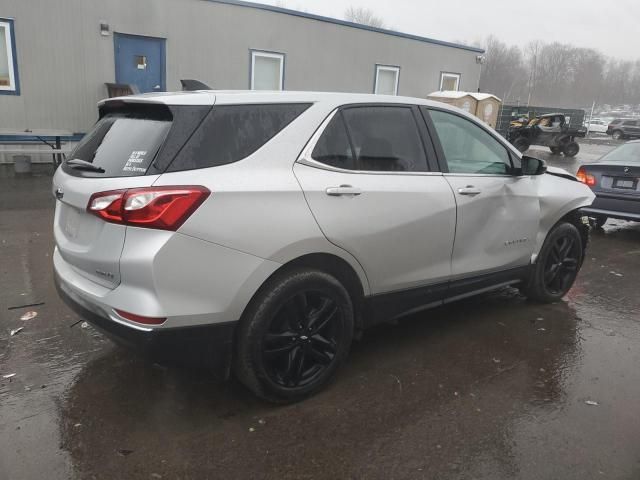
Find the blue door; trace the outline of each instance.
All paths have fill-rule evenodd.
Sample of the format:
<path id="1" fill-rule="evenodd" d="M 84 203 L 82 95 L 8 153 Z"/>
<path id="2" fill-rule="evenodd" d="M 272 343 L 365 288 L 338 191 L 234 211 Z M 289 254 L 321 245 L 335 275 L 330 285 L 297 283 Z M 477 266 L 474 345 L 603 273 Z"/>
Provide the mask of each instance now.
<path id="1" fill-rule="evenodd" d="M 116 83 L 131 84 L 137 86 L 141 93 L 161 91 L 165 91 L 165 39 L 116 33 L 114 34 L 115 52 Z"/>

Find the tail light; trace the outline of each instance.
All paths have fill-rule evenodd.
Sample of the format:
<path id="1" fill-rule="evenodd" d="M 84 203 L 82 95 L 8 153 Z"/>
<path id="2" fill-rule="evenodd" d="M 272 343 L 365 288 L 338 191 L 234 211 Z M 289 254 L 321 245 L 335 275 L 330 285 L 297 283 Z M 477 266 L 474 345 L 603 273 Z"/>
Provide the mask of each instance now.
<path id="1" fill-rule="evenodd" d="M 594 175 L 587 173 L 583 167 L 580 167 L 576 175 L 577 179 L 581 182 L 591 187 L 595 186 L 596 184 L 596 179 Z"/>
<path id="2" fill-rule="evenodd" d="M 176 231 L 205 200 L 211 193 L 207 188 L 200 186 L 163 186 L 108 191 L 92 194 L 87 207 L 87 211 L 108 222 L 140 227 Z"/>

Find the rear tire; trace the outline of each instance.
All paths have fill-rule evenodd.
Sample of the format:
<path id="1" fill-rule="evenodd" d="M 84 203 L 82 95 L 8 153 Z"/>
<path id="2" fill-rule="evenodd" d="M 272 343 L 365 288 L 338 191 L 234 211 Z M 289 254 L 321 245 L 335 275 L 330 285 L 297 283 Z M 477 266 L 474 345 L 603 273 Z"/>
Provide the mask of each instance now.
<path id="1" fill-rule="evenodd" d="M 536 262 L 533 266 L 533 271 L 527 285 L 522 289 L 525 296 L 532 300 L 543 303 L 550 303 L 560 300 L 571 288 L 582 264 L 584 252 L 581 235 L 576 227 L 570 223 L 564 222 L 555 226 L 548 234 Z"/>
<path id="2" fill-rule="evenodd" d="M 530 147 L 530 142 L 526 139 L 522 137 L 516 139 L 513 143 L 513 145 L 516 149 L 522 153 L 526 152 Z"/>
<path id="3" fill-rule="evenodd" d="M 565 156 L 569 157 L 573 157 L 577 155 L 579 152 L 580 148 L 578 143 L 574 141 L 571 141 L 567 143 L 567 144 L 563 146 L 562 150 Z"/>
<path id="4" fill-rule="evenodd" d="M 550 147 L 549 147 L 552 154 L 557 155 L 563 152 L 561 147 L 556 147 L 552 146 Z"/>
<path id="5" fill-rule="evenodd" d="M 608 217 L 603 215 L 597 215 L 593 217 L 595 222 L 595 226 L 598 228 L 603 228 L 608 219 Z"/>
<path id="6" fill-rule="evenodd" d="M 282 273 L 269 280 L 251 301 L 244 314 L 238 330 L 234 368 L 237 378 L 258 396 L 268 401 L 276 403 L 289 403 L 301 400 L 319 391 L 334 377 L 335 373 L 347 357 L 353 336 L 354 326 L 353 304 L 347 290 L 335 277 L 321 271 L 301 268 Z"/>

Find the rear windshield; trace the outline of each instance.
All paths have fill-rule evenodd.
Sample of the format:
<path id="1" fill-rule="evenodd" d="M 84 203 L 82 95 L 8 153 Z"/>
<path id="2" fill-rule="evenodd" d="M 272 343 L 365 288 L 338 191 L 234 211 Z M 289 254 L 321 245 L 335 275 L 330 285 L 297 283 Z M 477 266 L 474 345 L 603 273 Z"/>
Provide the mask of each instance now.
<path id="1" fill-rule="evenodd" d="M 102 168 L 105 172 L 92 172 L 91 170 L 71 168 L 69 164 L 65 170 L 70 173 L 85 176 L 115 177 L 144 175 L 161 147 L 171 127 L 172 123 L 170 119 L 158 119 L 118 115 L 107 115 L 98 121 L 91 132 L 86 135 L 71 154 L 69 160 L 77 159 L 92 163 L 94 166 Z"/>
<path id="2" fill-rule="evenodd" d="M 179 171 L 217 166 L 232 163 L 247 157 L 256 151 L 282 130 L 311 105 L 307 104 L 273 104 L 229 105 L 215 106 L 171 164 L 167 171 Z"/>

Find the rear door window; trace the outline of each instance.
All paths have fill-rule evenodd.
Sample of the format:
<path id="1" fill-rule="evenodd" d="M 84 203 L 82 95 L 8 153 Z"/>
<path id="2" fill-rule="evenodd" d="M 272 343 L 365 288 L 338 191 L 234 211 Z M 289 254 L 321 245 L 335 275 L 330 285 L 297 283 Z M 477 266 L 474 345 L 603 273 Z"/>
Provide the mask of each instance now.
<path id="1" fill-rule="evenodd" d="M 171 164 L 167 171 L 179 171 L 210 167 L 228 164 L 244 159 L 256 151 L 282 130 L 310 106 L 309 102 L 304 104 L 281 104 L 227 105 L 215 106 Z"/>
<path id="2" fill-rule="evenodd" d="M 362 107 L 348 107 L 343 110 L 344 117 L 356 160 L 358 170 L 369 171 L 384 171 L 417 172 L 429 170 L 425 152 L 412 108 L 404 106 L 364 106 Z"/>
<path id="3" fill-rule="evenodd" d="M 69 156 L 69 160 L 76 159 L 87 161 L 98 167 L 104 169 L 104 173 L 98 173 L 65 167 L 65 171 L 74 175 L 84 176 L 116 177 L 145 175 L 147 170 L 163 143 L 171 127 L 172 123 L 169 118 L 145 118 L 133 116 L 107 115 L 99 120 L 92 131 L 86 135 Z"/>

